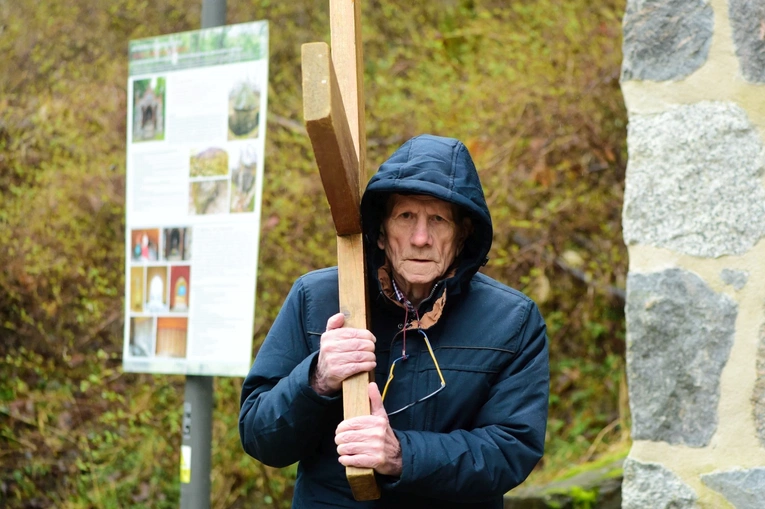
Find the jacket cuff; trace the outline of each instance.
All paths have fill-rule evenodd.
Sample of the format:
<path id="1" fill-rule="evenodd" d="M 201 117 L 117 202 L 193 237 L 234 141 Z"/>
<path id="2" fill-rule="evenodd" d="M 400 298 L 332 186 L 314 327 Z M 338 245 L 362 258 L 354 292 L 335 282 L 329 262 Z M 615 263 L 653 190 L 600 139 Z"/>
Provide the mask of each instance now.
<path id="1" fill-rule="evenodd" d="M 379 483 L 382 489 L 386 490 L 395 491 L 396 489 L 406 485 L 407 479 L 411 479 L 413 468 L 413 457 L 411 453 L 411 445 L 407 435 L 403 432 L 394 429 L 393 431 L 400 443 L 402 459 L 402 471 L 399 477 L 383 475 L 377 474 Z"/>
<path id="2" fill-rule="evenodd" d="M 299 382 L 300 390 L 301 394 L 317 403 L 324 405 L 328 405 L 341 399 L 342 393 L 340 392 L 332 396 L 326 396 L 318 394 L 310 385 L 310 379 L 311 375 L 315 369 L 318 359 L 318 351 L 312 353 L 296 366 L 293 372 Z"/>

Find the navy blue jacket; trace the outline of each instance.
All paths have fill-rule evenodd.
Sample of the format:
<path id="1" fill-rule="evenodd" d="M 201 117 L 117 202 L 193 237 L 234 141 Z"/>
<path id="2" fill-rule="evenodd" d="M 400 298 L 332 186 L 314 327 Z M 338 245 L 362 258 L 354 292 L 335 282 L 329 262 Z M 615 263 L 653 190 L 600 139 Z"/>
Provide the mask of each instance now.
<path id="1" fill-rule="evenodd" d="M 329 317 L 338 311 L 337 269 L 333 268 L 310 272 L 296 281 L 262 346 L 243 385 L 239 428 L 244 451 L 270 466 L 285 466 L 299 461 L 293 507 L 404 508 L 502 508 L 502 495 L 523 481 L 542 456 L 547 416 L 549 373 L 545 324 L 536 306 L 528 297 L 476 271 L 484 263 L 492 241 L 491 219 L 474 165 L 464 145 L 456 140 L 425 135 L 409 140 L 382 166 L 370 182 L 361 202 L 371 290 L 370 329 L 377 339 L 375 378 L 382 389 L 393 361 L 401 355 L 405 309 L 392 298 L 382 254 L 375 242 L 389 193 L 430 195 L 460 205 L 470 216 L 475 227 L 447 277 L 436 285 L 432 294 L 419 307 L 421 320 L 409 325 L 425 329 L 446 382 L 444 391 L 389 418 L 401 445 L 403 469 L 400 479 L 377 475 L 383 492 L 379 501 L 354 502 L 334 445 L 334 432 L 342 417 L 342 396 L 320 397 L 309 385 L 310 374 L 316 363 L 320 339 Z M 419 334 L 413 330 L 407 334 L 407 360 L 396 364 L 395 374 L 384 403 L 388 411 L 399 409 L 434 391 L 441 385 L 435 366 Z"/>

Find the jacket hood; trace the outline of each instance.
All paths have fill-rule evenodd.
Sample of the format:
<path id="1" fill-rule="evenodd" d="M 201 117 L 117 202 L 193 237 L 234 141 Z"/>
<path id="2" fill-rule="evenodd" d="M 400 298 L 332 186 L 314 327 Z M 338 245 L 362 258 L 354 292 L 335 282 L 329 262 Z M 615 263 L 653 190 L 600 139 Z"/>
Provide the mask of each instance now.
<path id="1" fill-rule="evenodd" d="M 421 135 L 406 142 L 382 165 L 368 183 L 361 202 L 361 212 L 365 240 L 367 244 L 368 262 L 371 274 L 376 274 L 377 269 L 384 263 L 384 253 L 376 245 L 387 199 L 390 194 L 413 194 L 428 195 L 460 206 L 472 219 L 473 229 L 456 261 L 456 272 L 453 279 L 458 287 L 467 282 L 487 260 L 486 256 L 491 246 L 493 233 L 491 218 L 476 168 L 466 147 L 459 140 L 429 135 Z"/>

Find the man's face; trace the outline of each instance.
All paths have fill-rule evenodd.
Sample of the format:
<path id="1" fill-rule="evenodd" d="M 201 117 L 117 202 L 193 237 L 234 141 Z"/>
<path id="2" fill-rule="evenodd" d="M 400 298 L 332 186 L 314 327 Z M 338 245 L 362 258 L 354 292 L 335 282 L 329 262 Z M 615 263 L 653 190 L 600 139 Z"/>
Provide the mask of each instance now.
<path id="1" fill-rule="evenodd" d="M 401 195 L 393 194 L 387 207 L 390 212 L 382 224 L 382 230 L 377 242 L 379 248 L 384 250 L 398 282 L 407 287 L 405 291 L 409 292 L 423 286 L 428 292 L 434 282 L 445 273 L 461 249 L 464 239 L 462 234 L 463 229 L 456 224 L 451 204 L 433 197 L 418 195 Z"/>

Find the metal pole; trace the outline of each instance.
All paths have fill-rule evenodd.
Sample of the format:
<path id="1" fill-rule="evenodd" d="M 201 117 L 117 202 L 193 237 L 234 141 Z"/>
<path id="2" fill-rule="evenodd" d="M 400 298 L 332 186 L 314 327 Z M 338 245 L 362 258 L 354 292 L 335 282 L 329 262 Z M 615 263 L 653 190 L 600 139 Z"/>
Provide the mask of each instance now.
<path id="1" fill-rule="evenodd" d="M 213 390 L 213 376 L 187 376 L 185 383 L 184 407 L 182 428 L 181 465 L 181 509 L 209 509 L 210 505 Z M 202 0 L 201 28 L 209 28 L 226 24 L 226 0 Z"/>
<path id="2" fill-rule="evenodd" d="M 226 24 L 226 20 L 227 4 L 226 0 L 203 0 L 202 5 L 202 11 L 201 28 L 209 28 Z"/>
<path id="3" fill-rule="evenodd" d="M 185 396 L 182 428 L 181 465 L 181 509 L 210 509 L 211 467 L 212 422 L 213 394 L 213 377 L 207 376 L 187 376 L 185 384 Z"/>

